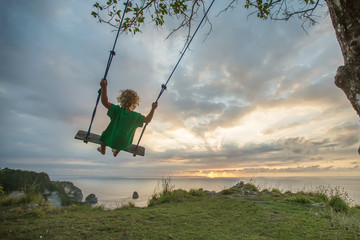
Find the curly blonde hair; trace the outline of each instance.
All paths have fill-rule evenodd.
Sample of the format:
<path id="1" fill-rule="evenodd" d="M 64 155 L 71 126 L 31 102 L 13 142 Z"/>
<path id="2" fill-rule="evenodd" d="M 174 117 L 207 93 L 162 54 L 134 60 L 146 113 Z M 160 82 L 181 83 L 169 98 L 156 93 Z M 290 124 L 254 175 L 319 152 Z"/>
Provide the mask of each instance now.
<path id="1" fill-rule="evenodd" d="M 134 110 L 139 104 L 140 100 L 140 98 L 136 92 L 132 90 L 128 89 L 124 90 L 120 90 L 120 94 L 117 98 L 118 103 L 123 107 L 126 109 L 129 108 L 130 110 Z"/>

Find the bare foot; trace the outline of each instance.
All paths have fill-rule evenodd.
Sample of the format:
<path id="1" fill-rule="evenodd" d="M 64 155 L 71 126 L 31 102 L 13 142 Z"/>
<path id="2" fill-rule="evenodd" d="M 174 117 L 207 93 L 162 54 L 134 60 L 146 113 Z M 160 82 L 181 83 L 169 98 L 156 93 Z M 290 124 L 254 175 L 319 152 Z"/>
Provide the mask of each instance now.
<path id="1" fill-rule="evenodd" d="M 102 151 L 100 146 L 99 148 L 98 146 L 97 150 L 103 155 L 106 153 Z"/>
<path id="2" fill-rule="evenodd" d="M 115 158 L 117 156 L 120 151 L 121 150 L 118 150 L 112 149 L 113 155 Z"/>

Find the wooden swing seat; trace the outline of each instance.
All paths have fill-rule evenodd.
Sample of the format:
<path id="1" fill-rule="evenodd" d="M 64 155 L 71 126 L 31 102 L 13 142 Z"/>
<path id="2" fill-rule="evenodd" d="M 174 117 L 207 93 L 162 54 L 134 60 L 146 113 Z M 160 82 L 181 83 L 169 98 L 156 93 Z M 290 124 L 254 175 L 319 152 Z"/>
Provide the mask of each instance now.
<path id="1" fill-rule="evenodd" d="M 79 130 L 76 135 L 75 138 L 76 139 L 81 140 L 87 143 L 88 142 L 94 143 L 97 144 L 101 144 L 100 140 L 99 139 L 100 136 L 96 134 L 90 133 L 88 137 L 86 139 L 87 131 L 81 130 Z M 144 156 L 145 154 L 145 148 L 141 146 L 138 146 L 136 152 L 135 156 L 136 155 Z M 132 144 L 125 150 L 122 150 L 133 154 L 135 153 L 136 145 Z"/>

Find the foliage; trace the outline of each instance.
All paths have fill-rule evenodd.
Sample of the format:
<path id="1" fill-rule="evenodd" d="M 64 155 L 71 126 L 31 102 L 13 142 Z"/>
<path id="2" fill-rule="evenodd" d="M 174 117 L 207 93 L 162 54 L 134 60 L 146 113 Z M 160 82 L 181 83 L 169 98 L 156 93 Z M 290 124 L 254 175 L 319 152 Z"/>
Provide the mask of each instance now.
<path id="1" fill-rule="evenodd" d="M 281 191 L 280 190 L 276 188 L 272 188 L 271 192 L 277 194 L 281 194 Z"/>
<path id="2" fill-rule="evenodd" d="M 203 196 L 204 194 L 204 192 L 202 188 L 198 189 L 190 189 L 189 194 L 192 196 Z"/>
<path id="3" fill-rule="evenodd" d="M 65 185 L 70 185 L 74 188 L 77 188 L 70 182 L 55 182 L 51 181 L 47 173 L 42 172 L 38 173 L 37 172 L 21 170 L 17 170 L 6 168 L 4 169 L 0 169 L 0 185 L 2 186 L 5 193 L 10 193 L 14 191 L 21 191 L 25 193 L 35 194 L 39 194 L 46 198 L 48 197 L 51 192 L 56 191 L 60 198 L 62 206 L 67 206 L 77 201 L 67 195 L 64 189 Z M 82 190 L 78 189 L 80 192 Z"/>
<path id="4" fill-rule="evenodd" d="M 249 183 L 248 183 L 246 184 L 245 185 L 245 189 L 250 191 L 257 192 L 259 191 L 257 187 L 253 184 Z"/>
<path id="5" fill-rule="evenodd" d="M 329 205 L 335 210 L 333 211 L 340 212 L 348 212 L 350 208 L 348 204 L 339 196 L 332 196 L 330 200 Z"/>
<path id="6" fill-rule="evenodd" d="M 319 4 L 320 0 L 310 0 L 296 1 L 278 0 L 272 1 L 274 0 L 246 0 L 244 7 L 247 9 L 254 8 L 258 18 L 266 20 L 270 17 L 273 20 L 289 20 L 292 16 L 297 15 L 300 19 L 304 19 L 306 21 L 310 21 L 311 23 L 315 23 L 314 11 Z"/>
<path id="7" fill-rule="evenodd" d="M 239 194 L 251 193 L 255 193 L 259 191 L 257 187 L 254 184 L 250 183 L 246 183 L 246 184 L 242 181 L 240 182 L 234 186 L 228 189 L 225 189 L 220 192 L 220 193 L 224 195 Z"/>
<path id="8" fill-rule="evenodd" d="M 315 193 L 314 196 L 314 201 L 320 203 L 328 203 L 329 201 L 329 197 L 324 193 Z"/>
<path id="9" fill-rule="evenodd" d="M 177 15 L 181 15 L 185 17 L 188 7 L 185 0 L 165 1 L 144 0 L 142 1 L 129 1 L 125 14 L 122 29 L 125 32 L 130 32 L 134 34 L 140 32 L 140 28 L 145 22 L 146 12 L 150 13 L 147 16 L 157 26 L 162 26 L 165 21 L 164 17 L 168 15 L 170 16 Z M 91 14 L 94 18 L 98 18 L 99 22 L 105 22 L 114 26 L 118 25 L 123 13 L 122 6 L 118 6 L 118 0 L 108 0 L 103 4 L 96 2 L 93 6 L 96 10 L 91 12 Z M 106 20 L 101 13 L 106 10 Z M 124 2 L 124 7 L 126 4 Z"/>
<path id="10" fill-rule="evenodd" d="M 52 183 L 49 178 L 48 174 L 44 173 L 45 172 L 38 173 L 31 171 L 17 170 L 6 168 L 0 170 L 0 185 L 3 186 L 5 192 L 8 193 L 12 191 L 22 191 L 26 192 L 29 191 L 33 191 L 44 192 L 46 188 L 47 190 L 52 191 L 56 188 Z"/>
<path id="11" fill-rule="evenodd" d="M 7 194 L 0 197 L 0 206 L 12 206 L 12 207 L 16 206 L 20 206 L 30 204 L 46 204 L 46 202 L 44 198 L 43 198 L 41 194 L 33 192 L 29 192 L 25 194 L 23 194 L 17 197 L 13 197 Z"/>
<path id="12" fill-rule="evenodd" d="M 171 183 L 171 179 L 169 178 L 165 178 L 163 179 L 162 180 L 162 189 L 159 194 L 155 192 L 152 196 L 148 203 L 148 207 L 150 207 L 161 204 L 166 203 L 176 203 L 184 201 L 193 197 L 197 197 L 205 195 L 202 189 L 191 189 L 188 193 L 188 191 L 182 189 L 178 189 L 174 190 L 173 191 L 174 187 Z"/>
<path id="13" fill-rule="evenodd" d="M 295 201 L 299 203 L 306 204 L 311 204 L 312 202 L 309 197 L 308 197 L 304 195 L 298 195 L 300 196 L 295 196 Z"/>
<path id="14" fill-rule="evenodd" d="M 177 19 L 177 26 L 168 36 L 182 28 L 186 28 L 188 33 L 186 43 L 190 37 L 190 32 L 193 22 L 195 22 L 200 11 L 205 12 L 205 0 L 190 1 L 182 0 L 129 0 L 122 27 L 122 32 L 129 32 L 134 34 L 141 32 L 141 28 L 145 23 L 146 19 L 159 27 L 163 26 L 166 20 L 166 16 Z M 276 20 L 289 20 L 292 16 L 297 16 L 305 22 L 312 24 L 316 23 L 317 15 L 313 13 L 320 4 L 320 0 L 302 0 L 298 1 L 284 0 L 246 0 L 243 6 L 246 9 L 251 9 L 255 11 L 250 14 L 256 13 L 257 17 L 265 20 L 269 19 Z M 92 6 L 96 9 L 90 14 L 99 21 L 109 24 L 114 27 L 118 27 L 123 14 L 123 9 L 126 3 L 120 4 L 119 0 L 108 0 L 100 2 L 95 2 Z M 225 3 L 224 7 L 221 13 L 233 8 L 238 4 L 238 1 L 233 0 L 229 3 Z"/>

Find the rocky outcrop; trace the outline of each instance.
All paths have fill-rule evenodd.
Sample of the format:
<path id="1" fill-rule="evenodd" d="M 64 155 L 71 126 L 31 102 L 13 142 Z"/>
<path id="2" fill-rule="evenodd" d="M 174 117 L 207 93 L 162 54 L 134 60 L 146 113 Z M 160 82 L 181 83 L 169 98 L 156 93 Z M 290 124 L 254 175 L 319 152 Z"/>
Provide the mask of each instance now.
<path id="1" fill-rule="evenodd" d="M 72 182 L 65 181 L 59 182 L 60 181 L 54 183 L 59 187 L 62 188 L 69 199 L 70 201 L 75 202 L 82 202 L 83 198 L 83 195 L 81 189 L 75 186 Z"/>
<path id="2" fill-rule="evenodd" d="M 135 191 L 134 190 L 132 197 L 134 199 L 140 198 L 139 197 L 139 196 L 137 192 Z"/>
<path id="3" fill-rule="evenodd" d="M 71 182 L 67 182 L 51 181 L 47 173 L 41 172 L 39 173 L 31 171 L 16 170 L 7 168 L 4 169 L 0 169 L 0 184 L 3 188 L 4 192 L 10 194 L 10 196 L 17 197 L 21 194 L 30 193 L 28 192 L 36 193 L 40 193 L 51 205 L 58 206 L 67 206 L 75 202 L 81 202 L 83 198 L 82 191 L 78 188 Z"/>
<path id="4" fill-rule="evenodd" d="M 62 202 L 58 192 L 56 191 L 52 191 L 54 192 L 50 192 L 50 194 L 46 197 L 48 198 L 46 198 L 49 203 L 53 206 L 57 207 L 61 207 L 62 206 Z"/>
<path id="5" fill-rule="evenodd" d="M 96 196 L 94 195 L 96 194 L 90 194 L 85 198 L 85 202 L 90 204 L 92 205 L 97 204 L 98 200 Z"/>

